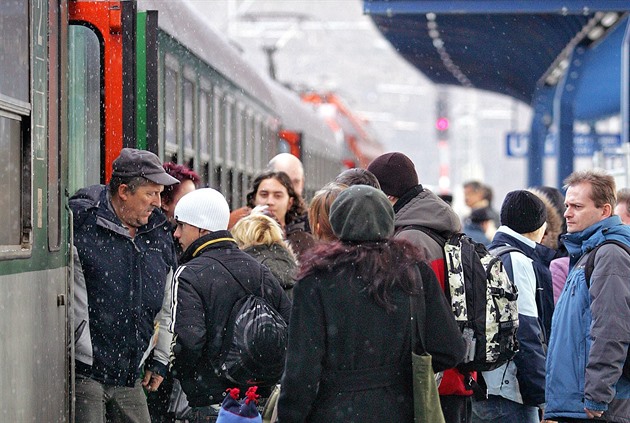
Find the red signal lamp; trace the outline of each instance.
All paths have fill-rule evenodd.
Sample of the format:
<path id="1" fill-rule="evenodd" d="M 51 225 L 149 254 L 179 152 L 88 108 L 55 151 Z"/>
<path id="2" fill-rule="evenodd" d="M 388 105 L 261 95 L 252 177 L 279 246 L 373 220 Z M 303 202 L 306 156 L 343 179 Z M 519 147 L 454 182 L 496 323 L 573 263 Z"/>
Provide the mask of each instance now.
<path id="1" fill-rule="evenodd" d="M 444 131 L 448 130 L 449 126 L 449 122 L 448 118 L 444 117 L 439 117 L 441 118 L 438 118 L 435 125 L 437 130 L 440 131 Z"/>

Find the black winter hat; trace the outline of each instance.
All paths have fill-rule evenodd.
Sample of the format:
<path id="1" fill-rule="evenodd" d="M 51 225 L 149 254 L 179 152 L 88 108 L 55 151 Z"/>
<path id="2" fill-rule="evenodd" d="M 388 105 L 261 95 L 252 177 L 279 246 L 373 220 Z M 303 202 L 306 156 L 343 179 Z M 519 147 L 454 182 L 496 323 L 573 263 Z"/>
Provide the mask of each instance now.
<path id="1" fill-rule="evenodd" d="M 374 160 L 368 165 L 368 170 L 374 174 L 378 180 L 382 190 L 385 194 L 400 198 L 408 191 L 419 184 L 417 174 L 413 162 L 404 154 L 397 152 L 383 154 Z"/>
<path id="2" fill-rule="evenodd" d="M 508 193 L 503 202 L 500 215 L 501 224 L 507 226 L 516 232 L 521 234 L 533 232 L 541 227 L 545 222 L 547 218 L 546 207 L 542 200 L 532 193 L 525 190 L 516 190 Z"/>
<path id="3" fill-rule="evenodd" d="M 383 192 L 370 186 L 364 185 L 354 185 L 342 191 L 333 202 L 330 209 L 329 219 L 333 232 L 343 241 L 367 242 L 383 240 L 392 236 L 394 231 L 394 212 L 391 204 Z"/>

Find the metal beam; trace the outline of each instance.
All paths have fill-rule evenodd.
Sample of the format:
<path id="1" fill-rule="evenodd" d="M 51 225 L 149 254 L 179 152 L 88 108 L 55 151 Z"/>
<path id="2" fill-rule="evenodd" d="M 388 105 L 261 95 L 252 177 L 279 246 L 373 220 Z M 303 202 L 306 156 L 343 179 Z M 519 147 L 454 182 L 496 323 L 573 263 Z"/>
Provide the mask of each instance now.
<path id="1" fill-rule="evenodd" d="M 568 68 L 557 88 L 554 100 L 554 117 L 556 125 L 558 138 L 557 186 L 561 187 L 565 178 L 573 172 L 574 166 L 574 135 L 573 131 L 574 119 L 574 103 L 576 92 L 576 85 L 579 80 L 582 71 L 583 57 L 586 49 L 582 46 L 577 46 L 574 50 L 570 58 L 570 63 Z"/>
<path id="2" fill-rule="evenodd" d="M 364 0 L 364 13 L 372 15 L 421 14 L 428 13 L 451 14 L 561 14 L 587 14 L 599 11 L 630 11 L 630 1 L 626 0 L 548 0 L 544 1 L 526 0 L 487 0 L 483 1 L 461 0 L 454 0 L 448 1 L 438 0 Z"/>
<path id="3" fill-rule="evenodd" d="M 623 149 L 626 160 L 625 166 L 626 174 L 626 187 L 630 187 L 630 19 L 628 19 L 626 25 L 621 51 L 621 102 L 620 106 L 621 122 L 621 134 Z"/>
<path id="4" fill-rule="evenodd" d="M 551 124 L 553 112 L 553 100 L 555 87 L 545 86 L 539 86 L 536 90 L 532 101 L 533 116 L 530 131 L 530 143 L 528 147 L 528 186 L 539 186 L 543 185 L 544 154 L 545 142 Z"/>

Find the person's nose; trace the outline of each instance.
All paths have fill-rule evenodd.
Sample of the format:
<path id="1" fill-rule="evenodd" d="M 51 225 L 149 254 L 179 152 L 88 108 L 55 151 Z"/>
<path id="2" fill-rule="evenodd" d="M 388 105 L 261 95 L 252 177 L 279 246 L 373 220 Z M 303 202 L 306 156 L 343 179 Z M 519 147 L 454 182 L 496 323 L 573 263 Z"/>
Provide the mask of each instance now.
<path id="1" fill-rule="evenodd" d="M 181 231 L 179 225 L 178 225 L 173 235 L 174 238 L 179 240 L 181 236 Z"/>

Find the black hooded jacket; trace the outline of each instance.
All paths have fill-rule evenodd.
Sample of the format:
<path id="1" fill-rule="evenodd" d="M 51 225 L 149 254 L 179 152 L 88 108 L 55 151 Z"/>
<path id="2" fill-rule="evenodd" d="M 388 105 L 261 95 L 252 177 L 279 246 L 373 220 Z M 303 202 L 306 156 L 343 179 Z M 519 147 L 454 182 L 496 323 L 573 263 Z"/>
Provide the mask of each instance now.
<path id="1" fill-rule="evenodd" d="M 264 298 L 289 322 L 291 302 L 276 279 L 266 267 L 262 266 L 250 255 L 240 250 L 228 230 L 213 232 L 200 238 L 189 246 L 182 257 L 180 266 L 175 273 L 173 290 L 174 294 L 173 308 L 174 348 L 173 374 L 181 383 L 190 405 L 194 407 L 205 406 L 222 402 L 226 389 L 234 387 L 232 383 L 215 375 L 212 363 L 216 361 L 221 350 L 225 331 L 234 304 L 240 299 L 248 294 L 230 274 L 226 268 L 250 290 L 255 293 L 264 292 Z"/>

